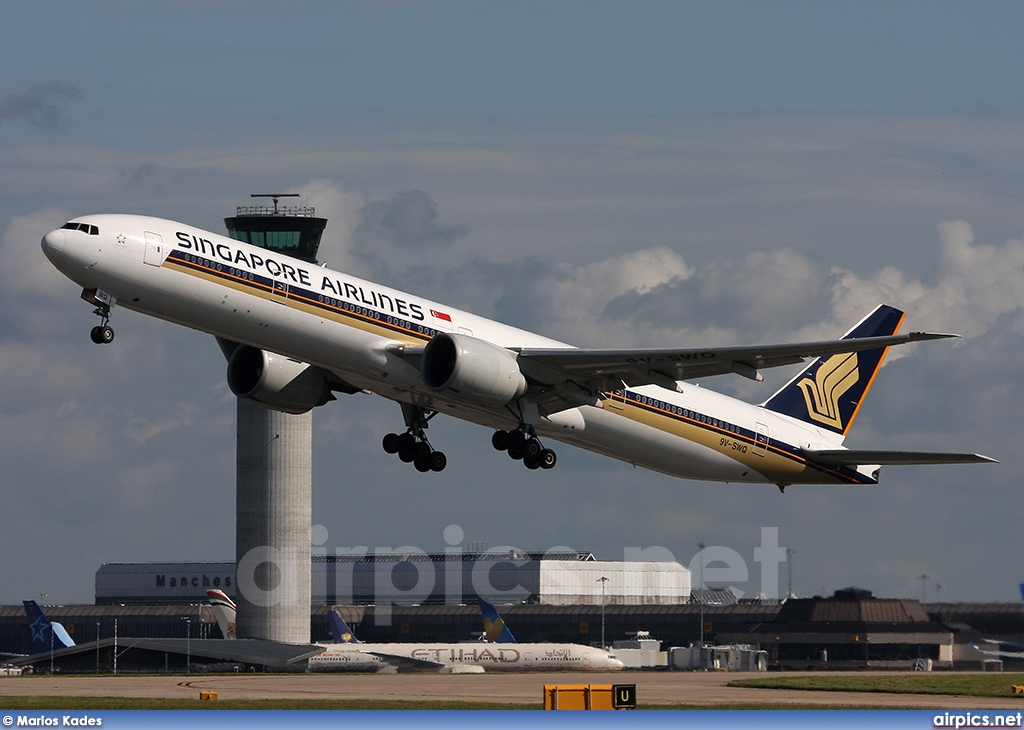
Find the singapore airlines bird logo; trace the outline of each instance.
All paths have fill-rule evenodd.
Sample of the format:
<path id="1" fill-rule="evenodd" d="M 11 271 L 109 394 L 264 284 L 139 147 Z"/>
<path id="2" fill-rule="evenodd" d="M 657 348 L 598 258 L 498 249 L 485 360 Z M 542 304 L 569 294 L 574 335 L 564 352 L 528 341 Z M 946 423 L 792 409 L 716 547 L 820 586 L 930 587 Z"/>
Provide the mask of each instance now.
<path id="1" fill-rule="evenodd" d="M 804 378 L 797 383 L 804 396 L 808 413 L 811 419 L 841 431 L 843 427 L 839 399 L 859 381 L 858 359 L 856 353 L 834 355 L 824 362 L 816 371 L 813 381 L 809 378 Z"/>

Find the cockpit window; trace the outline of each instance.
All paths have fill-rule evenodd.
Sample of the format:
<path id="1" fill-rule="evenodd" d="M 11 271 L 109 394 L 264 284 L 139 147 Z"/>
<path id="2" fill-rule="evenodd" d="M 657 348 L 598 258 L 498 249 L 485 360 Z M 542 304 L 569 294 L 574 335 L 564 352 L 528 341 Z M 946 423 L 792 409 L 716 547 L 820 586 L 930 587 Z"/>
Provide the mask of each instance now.
<path id="1" fill-rule="evenodd" d="M 74 222 L 66 222 L 60 229 L 75 230 L 79 230 L 90 235 L 99 235 L 99 230 L 96 225 Z"/>

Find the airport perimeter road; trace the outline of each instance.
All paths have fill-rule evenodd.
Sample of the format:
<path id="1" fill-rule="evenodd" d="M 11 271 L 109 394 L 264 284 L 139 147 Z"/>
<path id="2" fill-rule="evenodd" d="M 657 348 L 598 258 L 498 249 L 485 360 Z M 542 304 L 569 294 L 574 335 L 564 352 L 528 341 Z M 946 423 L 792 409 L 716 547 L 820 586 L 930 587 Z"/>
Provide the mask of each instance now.
<path id="1" fill-rule="evenodd" d="M 736 673 L 626 672 L 603 674 L 537 673 L 466 675 L 407 674 L 387 675 L 348 675 L 324 674 L 276 675 L 67 677 L 49 676 L 0 677 L 0 709 L 5 695 L 34 695 L 198 698 L 199 690 L 215 690 L 221 699 L 344 699 L 457 700 L 514 703 L 541 703 L 544 684 L 592 684 L 635 683 L 639 705 L 684 703 L 708 706 L 746 704 L 768 707 L 792 705 L 945 709 L 1024 709 L 1024 701 L 1020 697 L 980 698 L 922 695 L 904 695 L 858 692 L 835 692 L 734 688 L 725 686 L 731 680 L 755 675 Z"/>

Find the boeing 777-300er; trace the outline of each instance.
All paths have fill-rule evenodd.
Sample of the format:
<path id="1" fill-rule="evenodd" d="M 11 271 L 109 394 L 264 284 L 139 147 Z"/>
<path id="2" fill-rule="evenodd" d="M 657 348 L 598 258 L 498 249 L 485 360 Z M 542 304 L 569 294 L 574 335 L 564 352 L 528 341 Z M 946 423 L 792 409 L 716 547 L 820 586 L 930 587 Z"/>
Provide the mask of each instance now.
<path id="1" fill-rule="evenodd" d="M 445 643 L 365 643 L 358 641 L 339 614 L 332 609 L 329 613 L 335 644 L 319 644 L 326 649 L 308 660 L 308 670 L 320 672 L 383 672 L 412 671 L 446 673 L 481 673 L 487 671 L 620 671 L 624 664 L 605 649 L 577 644 L 548 643 L 498 644 L 485 642 Z"/>
<path id="2" fill-rule="evenodd" d="M 109 323 L 114 304 L 215 335 L 228 360 L 227 380 L 235 395 L 283 412 L 301 413 L 334 399 L 334 393 L 373 392 L 400 403 L 407 430 L 385 435 L 382 447 L 423 472 L 443 470 L 448 460 L 427 441 L 429 420 L 440 412 L 493 428 L 492 445 L 532 469 L 553 467 L 557 456 L 539 440 L 553 439 L 663 473 L 689 479 L 777 484 L 781 488 L 794 483 L 877 483 L 881 465 L 993 462 L 976 454 L 845 449 L 842 445 L 890 345 L 955 336 L 923 332 L 896 335 L 905 313 L 880 305 L 839 340 L 777 345 L 656 349 L 582 349 L 393 289 L 173 221 L 132 215 L 90 215 L 74 219 L 42 237 L 42 249 L 53 264 L 80 287 L 102 322 L 91 331 L 94 342 L 109 343 L 114 335 Z M 689 383 L 692 379 L 731 373 L 762 381 L 760 370 L 809 361 L 809 365 L 763 404 L 752 405 Z"/>

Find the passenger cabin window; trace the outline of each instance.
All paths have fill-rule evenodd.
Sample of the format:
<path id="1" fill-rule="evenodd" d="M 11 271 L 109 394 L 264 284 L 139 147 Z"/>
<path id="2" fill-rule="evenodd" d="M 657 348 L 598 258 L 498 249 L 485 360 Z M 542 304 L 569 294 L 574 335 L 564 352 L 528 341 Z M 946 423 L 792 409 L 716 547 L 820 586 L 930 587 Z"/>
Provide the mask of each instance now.
<path id="1" fill-rule="evenodd" d="M 99 235 L 99 231 L 98 226 L 84 223 L 68 222 L 63 225 L 60 229 L 75 230 L 79 230 L 90 235 Z"/>

